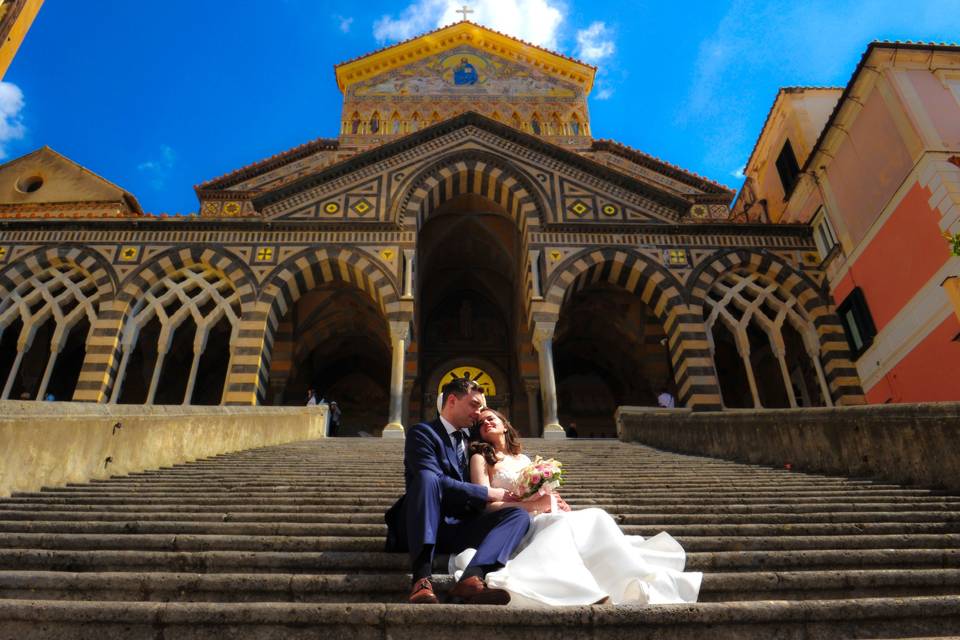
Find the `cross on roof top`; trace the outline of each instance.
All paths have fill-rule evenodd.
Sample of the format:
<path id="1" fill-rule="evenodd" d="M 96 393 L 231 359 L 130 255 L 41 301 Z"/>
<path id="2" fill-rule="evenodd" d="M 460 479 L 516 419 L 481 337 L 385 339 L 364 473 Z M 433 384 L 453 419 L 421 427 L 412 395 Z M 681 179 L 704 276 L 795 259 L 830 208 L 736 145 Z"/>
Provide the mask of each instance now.
<path id="1" fill-rule="evenodd" d="M 463 5 L 461 9 L 454 11 L 457 13 L 462 13 L 463 15 L 462 21 L 466 21 L 468 14 L 473 13 L 475 10 L 470 9 L 468 5 Z"/>

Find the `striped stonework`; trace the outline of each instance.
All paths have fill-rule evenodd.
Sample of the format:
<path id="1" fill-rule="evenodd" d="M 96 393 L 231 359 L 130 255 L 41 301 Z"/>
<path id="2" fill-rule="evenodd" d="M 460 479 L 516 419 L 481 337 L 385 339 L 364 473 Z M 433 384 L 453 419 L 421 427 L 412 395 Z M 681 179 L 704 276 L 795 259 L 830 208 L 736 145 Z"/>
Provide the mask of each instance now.
<path id="1" fill-rule="evenodd" d="M 88 347 L 74 399 L 93 402 L 106 402 L 110 397 L 122 357 L 121 340 L 125 326 L 141 298 L 147 292 L 164 286 L 165 282 L 173 283 L 181 271 L 197 265 L 216 272 L 219 276 L 229 281 L 239 296 L 242 305 L 255 299 L 255 280 L 250 276 L 249 268 L 233 255 L 221 249 L 194 245 L 169 249 L 153 258 L 135 273 L 127 279 L 117 295 L 103 304 Z"/>
<path id="2" fill-rule="evenodd" d="M 370 296 L 387 320 L 409 319 L 412 311 L 410 303 L 400 299 L 398 284 L 376 259 L 355 248 L 340 246 L 329 246 L 321 249 L 308 249 L 287 259 L 275 268 L 267 278 L 256 301 L 245 308 L 241 321 L 236 351 L 229 376 L 225 403 L 229 405 L 248 405 L 262 403 L 266 392 L 274 337 L 281 320 L 303 294 L 326 282 L 339 281 L 353 285 Z"/>
<path id="3" fill-rule="evenodd" d="M 405 220 L 416 220 L 419 229 L 441 205 L 451 198 L 466 194 L 475 194 L 497 203 L 517 224 L 522 233 L 530 226 L 533 230 L 538 228 L 545 212 L 541 200 L 537 195 L 533 182 L 523 171 L 510 162 L 485 152 L 472 150 L 457 152 L 441 159 L 423 171 L 412 181 L 413 185 L 401 202 L 399 224 L 403 224 Z"/>
<path id="4" fill-rule="evenodd" d="M 416 228 L 420 230 L 442 204 L 460 195 L 471 194 L 483 197 L 499 205 L 516 224 L 520 234 L 520 273 L 523 279 L 520 285 L 523 292 L 523 310 L 529 320 L 532 285 L 530 278 L 529 245 L 530 232 L 537 230 L 546 219 L 545 205 L 531 178 L 515 164 L 489 153 L 473 149 L 451 153 L 421 172 L 411 181 L 412 185 L 401 200 L 401 205 L 398 223 L 403 225 L 405 221 L 416 221 Z"/>
<path id="5" fill-rule="evenodd" d="M 29 332 L 32 321 L 43 322 L 51 314 L 58 318 L 58 332 L 68 331 L 79 320 L 78 313 L 83 313 L 90 321 L 92 330 L 87 342 L 87 353 L 97 349 L 97 338 L 95 329 L 103 314 L 105 301 L 112 299 L 116 285 L 115 273 L 103 257 L 82 246 L 58 246 L 37 249 L 12 264 L 0 274 L 0 333 L 19 316 L 28 332 L 21 332 L 21 338 Z M 40 307 L 31 298 L 42 294 L 47 303 Z M 75 391 L 73 399 L 84 400 Z M 51 287 L 58 287 L 58 292 L 50 292 Z M 21 301 L 27 305 L 28 309 L 22 309 Z M 73 312 L 66 308 L 75 305 Z"/>
<path id="6" fill-rule="evenodd" d="M 552 277 L 547 287 L 544 309 L 553 309 L 558 316 L 562 313 L 564 304 L 574 293 L 594 283 L 601 282 L 611 283 L 637 295 L 652 311 L 662 325 L 668 338 L 669 351 L 673 366 L 678 399 L 680 403 L 698 410 L 717 410 L 721 408 L 720 392 L 701 317 L 689 309 L 680 284 L 668 271 L 645 256 L 628 249 L 596 249 L 583 251 L 568 258 Z"/>
<path id="7" fill-rule="evenodd" d="M 796 309 L 815 327 L 820 346 L 820 361 L 829 387 L 833 402 L 838 405 L 865 404 L 865 398 L 856 369 L 850 358 L 849 349 L 841 323 L 828 296 L 812 281 L 774 254 L 744 249 L 735 249 L 720 253 L 703 261 L 691 275 L 689 281 L 691 308 L 701 319 L 709 313 L 705 300 L 715 282 L 725 274 L 732 272 L 755 273 L 777 284 L 785 299 L 796 298 Z"/>

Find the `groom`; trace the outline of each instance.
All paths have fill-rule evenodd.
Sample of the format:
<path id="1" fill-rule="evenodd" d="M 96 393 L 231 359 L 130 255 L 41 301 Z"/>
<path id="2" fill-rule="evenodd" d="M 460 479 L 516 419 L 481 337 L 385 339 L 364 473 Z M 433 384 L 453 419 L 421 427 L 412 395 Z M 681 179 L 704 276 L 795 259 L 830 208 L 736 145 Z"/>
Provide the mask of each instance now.
<path id="1" fill-rule="evenodd" d="M 388 527 L 386 551 L 409 551 L 413 577 L 409 601 L 413 604 L 435 604 L 439 602 L 430 583 L 434 553 L 458 553 L 468 548 L 476 548 L 476 554 L 457 583 L 449 592 L 450 602 L 473 604 L 508 604 L 510 597 L 506 591 L 488 588 L 483 580 L 487 573 L 503 567 L 529 527 L 529 517 L 523 509 L 509 508 L 486 512 L 485 503 L 509 501 L 514 497 L 504 490 L 470 483 L 467 462 L 466 436 L 469 429 L 478 418 L 484 403 L 482 391 L 476 381 L 460 377 L 443 386 L 441 411 L 438 420 L 413 426 L 406 436 L 404 458 L 406 493 L 385 515 Z"/>

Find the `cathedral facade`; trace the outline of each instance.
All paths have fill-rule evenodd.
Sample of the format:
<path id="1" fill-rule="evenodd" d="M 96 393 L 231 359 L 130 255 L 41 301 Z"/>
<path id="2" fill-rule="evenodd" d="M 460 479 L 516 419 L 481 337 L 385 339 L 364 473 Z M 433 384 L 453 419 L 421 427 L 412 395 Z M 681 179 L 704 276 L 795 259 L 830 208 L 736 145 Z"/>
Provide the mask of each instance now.
<path id="1" fill-rule="evenodd" d="M 582 435 L 612 435 L 616 406 L 653 405 L 664 390 L 693 410 L 857 404 L 865 400 L 808 225 L 748 223 L 730 214 L 731 190 L 621 144 L 592 138 L 587 103 L 595 68 L 464 21 L 335 67 L 344 100 L 338 139 L 318 139 L 197 186 L 198 215 L 167 217 L 144 214 L 134 196 L 46 147 L 0 167 L 0 383 L 2 398 L 133 404 L 303 404 L 309 387 L 342 406 L 344 434 L 361 430 L 400 434 L 404 425 L 433 415 L 439 387 L 452 376 L 468 375 L 483 384 L 490 404 L 503 410 L 526 434 L 557 433 L 573 422 Z"/>

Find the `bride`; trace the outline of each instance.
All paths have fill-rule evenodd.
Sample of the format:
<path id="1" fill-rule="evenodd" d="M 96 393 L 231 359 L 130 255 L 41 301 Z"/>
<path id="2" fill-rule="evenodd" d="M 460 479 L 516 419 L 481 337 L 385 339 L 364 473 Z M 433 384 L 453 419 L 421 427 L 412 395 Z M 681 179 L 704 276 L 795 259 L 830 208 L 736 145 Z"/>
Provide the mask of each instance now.
<path id="1" fill-rule="evenodd" d="M 703 574 L 696 572 L 684 572 L 685 554 L 680 544 L 664 531 L 646 541 L 641 536 L 625 535 L 608 512 L 596 507 L 572 512 L 560 497 L 541 496 L 526 501 L 488 504 L 488 509 L 523 508 L 531 514 L 532 524 L 526 537 L 513 558 L 501 569 L 486 576 L 488 586 L 508 590 L 512 596 L 511 603 L 523 606 L 611 604 L 655 604 L 696 602 Z M 518 491 L 517 482 L 520 471 L 532 461 L 521 453 L 519 434 L 501 414 L 489 408 L 480 413 L 479 440 L 471 445 L 470 471 L 472 483 Z M 468 549 L 450 559 L 450 573 L 458 573 L 469 563 L 473 550 Z"/>

